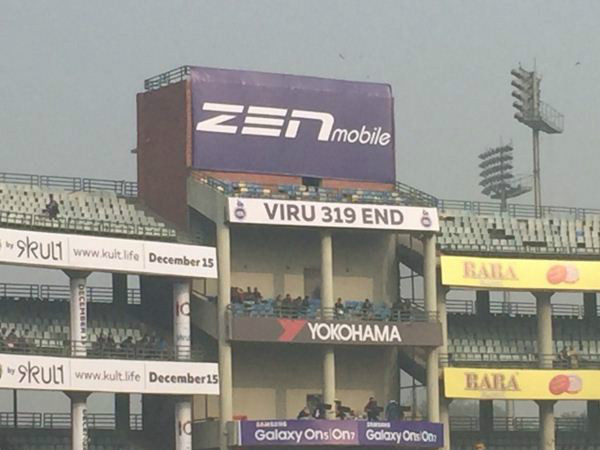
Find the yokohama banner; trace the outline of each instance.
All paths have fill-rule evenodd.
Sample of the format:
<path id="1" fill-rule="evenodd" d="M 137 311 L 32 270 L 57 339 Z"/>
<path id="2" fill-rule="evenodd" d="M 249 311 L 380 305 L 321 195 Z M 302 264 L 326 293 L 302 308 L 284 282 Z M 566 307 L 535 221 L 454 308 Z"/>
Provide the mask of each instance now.
<path id="1" fill-rule="evenodd" d="M 389 183 L 395 183 L 395 161 L 393 99 L 390 86 L 385 84 L 365 83 L 278 74 L 193 67 L 191 73 L 192 114 L 193 126 L 193 168 L 223 171 L 281 174 L 327 178 L 366 180 Z"/>
<path id="2" fill-rule="evenodd" d="M 0 263 L 16 264 L 66 269 L 119 272 L 142 274 L 171 275 L 194 278 L 217 278 L 216 249 L 209 247 L 159 242 L 52 233 L 48 233 L 0 228 Z"/>
<path id="3" fill-rule="evenodd" d="M 346 421 L 334 420 L 273 420 L 271 421 L 241 421 L 237 423 L 237 446 L 321 446 L 325 445 L 362 446 L 424 447 L 431 448 L 438 448 L 443 446 L 443 424 L 422 421 L 378 421 L 350 420 Z"/>
<path id="4" fill-rule="evenodd" d="M 231 197 L 228 200 L 228 217 L 230 222 L 235 223 L 338 228 L 404 230 L 411 231 L 439 231 L 439 222 L 436 208 L 411 207 L 403 206 L 299 201 Z"/>
<path id="5" fill-rule="evenodd" d="M 219 395 L 218 363 L 206 363 L 93 359 L 81 358 L 63 358 L 23 355 L 0 354 L 0 389 L 16 389 L 105 392 L 120 393 L 182 394 L 189 395 L 196 394 Z"/>
<path id="6" fill-rule="evenodd" d="M 377 345 L 414 346 L 438 346 L 442 344 L 441 325 L 437 322 L 387 322 L 365 321 L 321 320 L 289 319 L 270 317 L 240 317 L 232 316 L 229 322 L 229 339 L 236 341 L 269 342 L 315 344 Z"/>

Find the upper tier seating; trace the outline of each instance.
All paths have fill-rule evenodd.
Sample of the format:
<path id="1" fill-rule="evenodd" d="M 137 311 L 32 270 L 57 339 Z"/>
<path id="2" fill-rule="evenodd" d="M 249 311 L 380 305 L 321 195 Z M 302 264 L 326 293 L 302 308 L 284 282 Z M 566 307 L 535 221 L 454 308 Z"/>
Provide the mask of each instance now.
<path id="1" fill-rule="evenodd" d="M 53 431 L 29 430 L 20 432 L 5 432 L 0 435 L 0 448 L 6 448 L 12 450 L 71 450 L 71 438 L 65 433 Z M 142 448 L 131 443 L 131 439 L 125 436 L 120 436 L 113 432 L 105 432 L 99 433 L 90 432 L 90 437 L 89 450 L 136 450 Z"/>
<path id="2" fill-rule="evenodd" d="M 545 217 L 540 219 L 519 217 L 515 217 L 505 213 L 478 215 L 462 210 L 446 210 L 441 213 L 441 232 L 438 238 L 438 244 L 442 250 L 462 251 L 477 250 L 488 251 L 519 252 L 525 249 L 532 253 L 557 253 L 596 254 L 600 253 L 600 215 L 587 215 L 583 218 L 576 219 L 572 217 L 564 216 Z"/>
<path id="3" fill-rule="evenodd" d="M 174 240 L 177 232 L 149 213 L 139 207 L 134 200 L 119 196 L 113 191 L 70 191 L 23 184 L 0 183 L 0 226 L 19 226 L 74 231 L 79 232 L 123 235 Z M 52 220 L 43 212 L 49 199 L 51 193 L 59 206 L 58 218 Z"/>

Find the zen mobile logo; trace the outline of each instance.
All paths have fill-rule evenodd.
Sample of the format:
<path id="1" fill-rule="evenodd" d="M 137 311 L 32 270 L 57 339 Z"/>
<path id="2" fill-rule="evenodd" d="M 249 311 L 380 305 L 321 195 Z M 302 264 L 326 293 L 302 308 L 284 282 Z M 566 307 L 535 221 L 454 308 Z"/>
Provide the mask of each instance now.
<path id="1" fill-rule="evenodd" d="M 282 131 L 284 137 L 288 139 L 296 139 L 302 121 L 315 121 L 320 124 L 317 141 L 326 142 L 336 142 L 385 147 L 390 144 L 392 136 L 390 132 L 384 132 L 381 126 L 368 127 L 364 125 L 359 129 L 352 129 L 334 128 L 335 118 L 331 113 L 325 112 L 249 105 L 249 106 L 225 103 L 204 102 L 202 110 L 205 111 L 222 113 L 198 122 L 196 126 L 197 131 L 227 134 L 238 134 L 239 126 L 231 124 L 232 120 L 244 113 L 244 125 L 241 129 L 241 135 L 248 135 L 274 137 L 281 137 Z"/>

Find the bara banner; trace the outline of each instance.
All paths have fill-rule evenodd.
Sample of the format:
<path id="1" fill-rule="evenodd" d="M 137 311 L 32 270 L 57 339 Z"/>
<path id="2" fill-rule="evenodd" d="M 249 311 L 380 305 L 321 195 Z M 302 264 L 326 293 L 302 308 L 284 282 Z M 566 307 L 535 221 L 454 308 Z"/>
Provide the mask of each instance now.
<path id="1" fill-rule="evenodd" d="M 531 370 L 464 368 L 444 368 L 445 395 L 450 398 L 481 399 L 516 399 L 539 400 L 600 400 L 600 370 Z"/>
<path id="2" fill-rule="evenodd" d="M 317 344 L 376 345 L 415 346 L 438 346 L 442 344 L 442 334 L 440 322 L 387 322 L 365 321 L 356 322 L 339 320 L 320 320 L 290 319 L 271 317 L 247 317 L 233 315 L 229 321 L 228 339 L 236 341 Z"/>
<path id="3" fill-rule="evenodd" d="M 581 261 L 530 259 L 488 258 L 441 255 L 442 283 L 448 286 L 454 286 L 496 289 L 506 289 L 566 291 L 600 291 L 600 261 Z"/>
<path id="4" fill-rule="evenodd" d="M 194 278 L 217 278 L 216 248 L 210 247 L 160 242 L 53 233 L 48 233 L 0 228 L 0 263 L 67 269 L 119 272 L 142 274 L 169 275 Z"/>
<path id="5" fill-rule="evenodd" d="M 389 183 L 395 183 L 395 161 L 393 99 L 390 85 L 355 82 L 278 74 L 193 67 L 191 73 L 192 116 L 193 124 L 193 151 L 192 162 L 194 169 L 279 174 L 325 178 L 364 180 Z"/>
<path id="6" fill-rule="evenodd" d="M 345 421 L 335 420 L 275 420 L 271 421 L 238 421 L 238 446 L 328 446 L 332 445 L 351 446 L 365 446 L 418 447 L 438 448 L 443 446 L 443 424 L 421 421 L 379 421 L 349 420 Z"/>
<path id="7" fill-rule="evenodd" d="M 415 231 L 439 231 L 439 222 L 436 208 L 412 207 L 388 205 L 359 204 L 300 201 L 230 197 L 228 201 L 228 218 L 230 222 L 236 223 L 339 228 L 370 229 L 379 229 Z"/>
<path id="8" fill-rule="evenodd" d="M 178 394 L 191 395 L 196 394 L 219 395 L 218 363 L 210 363 L 153 361 L 118 360 L 48 357 L 29 355 L 0 354 L 0 389 L 17 389 L 100 392 L 119 393 Z"/>

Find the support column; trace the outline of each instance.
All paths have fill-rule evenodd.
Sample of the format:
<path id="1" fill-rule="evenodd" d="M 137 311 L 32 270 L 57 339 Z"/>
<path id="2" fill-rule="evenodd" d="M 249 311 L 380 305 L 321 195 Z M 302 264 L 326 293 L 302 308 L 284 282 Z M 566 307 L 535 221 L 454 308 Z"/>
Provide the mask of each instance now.
<path id="1" fill-rule="evenodd" d="M 437 298 L 436 289 L 437 285 L 436 276 L 436 237 L 433 233 L 425 237 L 423 241 L 424 265 L 424 299 L 426 312 L 433 316 L 437 316 Z M 438 349 L 434 348 L 428 351 L 426 371 L 427 369 L 427 404 L 428 420 L 434 422 L 439 422 L 439 372 Z"/>
<path id="2" fill-rule="evenodd" d="M 444 441 L 443 445 L 442 450 L 451 450 L 450 437 L 450 422 L 449 407 L 452 399 L 447 399 L 443 396 L 440 400 L 440 421 L 443 426 L 443 431 Z"/>
<path id="3" fill-rule="evenodd" d="M 555 450 L 555 420 L 553 410 L 553 408 L 555 401 L 551 400 L 544 400 L 542 401 L 537 401 L 539 408 L 539 419 L 540 423 L 539 438 L 539 446 L 538 448 L 546 450 Z"/>
<path id="4" fill-rule="evenodd" d="M 176 280 L 173 284 L 173 328 L 176 357 L 177 360 L 191 360 L 191 337 L 190 314 L 190 280 L 185 280 Z M 192 405 L 190 396 L 183 396 L 177 398 L 175 402 L 175 450 L 192 450 Z"/>
<path id="5" fill-rule="evenodd" d="M 597 308 L 597 296 L 595 292 L 584 292 L 583 296 L 584 318 L 588 319 L 592 319 L 598 317 Z"/>
<path id="6" fill-rule="evenodd" d="M 586 405 L 587 409 L 587 428 L 589 433 L 599 434 L 600 430 L 599 428 L 600 424 L 600 401 L 596 400 L 588 400 Z"/>
<path id="7" fill-rule="evenodd" d="M 218 300 L 217 304 L 218 328 L 219 377 L 220 389 L 219 403 L 220 407 L 220 437 L 219 442 L 220 450 L 228 450 L 227 422 L 232 421 L 233 413 L 232 357 L 231 346 L 227 338 L 226 314 L 227 308 L 230 304 L 231 291 L 230 230 L 228 225 L 224 224 L 217 224 L 217 248 L 218 270 L 219 275 L 218 280 Z"/>
<path id="8" fill-rule="evenodd" d="M 89 446 L 87 416 L 87 405 L 86 403 L 89 393 L 85 392 L 64 392 L 71 399 L 71 420 L 72 442 L 72 450 L 87 450 Z"/>
<path id="9" fill-rule="evenodd" d="M 480 316 L 489 316 L 490 312 L 490 291 L 476 290 L 476 299 L 475 304 L 476 314 Z"/>
<path id="10" fill-rule="evenodd" d="M 332 312 L 334 307 L 333 292 L 333 260 L 332 235 L 330 230 L 325 230 L 321 232 L 321 305 L 323 311 Z M 323 402 L 332 406 L 326 412 L 326 419 L 335 419 L 335 355 L 333 346 L 326 346 L 323 351 Z"/>
<path id="11" fill-rule="evenodd" d="M 537 292 L 533 294 L 536 298 L 537 316 L 537 334 L 538 356 L 540 363 L 540 368 L 544 368 L 549 369 L 553 367 L 553 348 L 552 315 L 551 298 L 553 293 L 549 292 Z M 539 447 L 548 450 L 555 450 L 555 429 L 553 409 L 554 401 L 548 400 L 538 401 L 540 426 L 539 435 Z"/>
<path id="12" fill-rule="evenodd" d="M 485 434 L 493 432 L 493 400 L 479 400 L 479 415 L 480 431 Z"/>
<path id="13" fill-rule="evenodd" d="M 127 274 L 117 273 L 112 273 L 112 283 L 113 305 L 117 307 L 125 307 L 128 302 L 128 287 Z"/>
<path id="14" fill-rule="evenodd" d="M 70 349 L 72 357 L 85 357 L 87 354 L 87 278 L 90 272 L 72 271 L 65 271 L 70 280 Z M 86 400 L 90 393 L 84 392 L 64 392 L 71 399 L 71 426 L 72 446 L 73 450 L 88 450 L 88 435 L 86 415 Z"/>
<path id="15" fill-rule="evenodd" d="M 120 431 L 124 431 L 126 432 L 130 431 L 130 394 L 121 394 L 117 393 L 115 396 L 115 428 Z"/>

